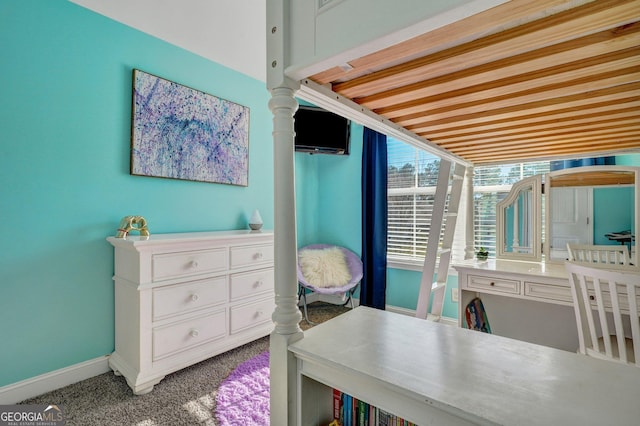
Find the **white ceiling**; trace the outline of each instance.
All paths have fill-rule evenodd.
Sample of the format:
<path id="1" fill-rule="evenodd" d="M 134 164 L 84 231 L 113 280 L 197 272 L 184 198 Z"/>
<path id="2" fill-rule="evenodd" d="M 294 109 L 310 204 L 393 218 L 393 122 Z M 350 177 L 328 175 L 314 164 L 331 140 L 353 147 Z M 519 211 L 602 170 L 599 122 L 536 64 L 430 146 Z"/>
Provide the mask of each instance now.
<path id="1" fill-rule="evenodd" d="M 111 0 L 69 0 L 75 3 L 127 25 L 259 80 L 266 81 L 266 1 L 262 0 Z"/>

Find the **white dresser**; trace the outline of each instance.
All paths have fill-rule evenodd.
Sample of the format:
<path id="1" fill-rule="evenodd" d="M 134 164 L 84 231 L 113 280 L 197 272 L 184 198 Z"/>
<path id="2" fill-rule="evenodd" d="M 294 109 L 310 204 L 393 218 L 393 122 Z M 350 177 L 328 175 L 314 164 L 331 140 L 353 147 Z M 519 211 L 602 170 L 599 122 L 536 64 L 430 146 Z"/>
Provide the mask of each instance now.
<path id="1" fill-rule="evenodd" d="M 125 239 L 110 237 L 106 239 L 115 247 L 115 352 L 110 356 L 109 364 L 116 374 L 123 374 L 135 394 L 147 393 L 168 374 L 269 334 L 273 328 L 271 317 L 274 307 L 273 233 L 269 231 L 243 231 L 230 231 L 160 234 L 148 237 L 130 236 Z"/>

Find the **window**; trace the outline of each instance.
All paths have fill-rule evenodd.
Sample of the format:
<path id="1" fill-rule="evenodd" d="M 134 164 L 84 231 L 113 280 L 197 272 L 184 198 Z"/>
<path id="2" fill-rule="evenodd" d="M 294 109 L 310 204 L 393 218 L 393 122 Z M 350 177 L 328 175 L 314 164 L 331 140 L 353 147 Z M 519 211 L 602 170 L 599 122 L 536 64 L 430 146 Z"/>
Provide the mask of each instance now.
<path id="1" fill-rule="evenodd" d="M 390 261 L 410 262 L 422 264 L 425 255 L 440 161 L 438 157 L 428 153 L 413 146 L 388 137 L 387 142 L 388 164 L 388 239 L 387 256 Z"/>
<path id="2" fill-rule="evenodd" d="M 388 137 L 387 142 L 388 164 L 388 238 L 387 257 L 390 264 L 411 269 L 421 269 L 425 256 L 440 162 L 439 157 L 401 141 Z M 506 196 L 512 184 L 526 177 L 549 171 L 549 161 L 492 166 L 479 166 L 474 168 L 473 190 L 474 214 L 474 248 L 485 247 L 494 257 L 496 248 L 496 204 Z M 453 261 L 464 259 L 464 239 L 454 239 Z M 464 226 L 463 218 L 459 217 L 457 233 Z M 463 199 L 460 206 L 461 210 L 465 208 Z"/>

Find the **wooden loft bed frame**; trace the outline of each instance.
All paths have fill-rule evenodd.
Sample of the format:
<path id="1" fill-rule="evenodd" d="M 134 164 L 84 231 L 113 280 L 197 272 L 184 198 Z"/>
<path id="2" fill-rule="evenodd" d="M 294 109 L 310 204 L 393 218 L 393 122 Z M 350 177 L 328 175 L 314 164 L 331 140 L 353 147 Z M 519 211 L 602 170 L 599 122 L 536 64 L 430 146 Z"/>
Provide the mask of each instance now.
<path id="1" fill-rule="evenodd" d="M 297 304 L 297 250 L 294 181 L 293 117 L 298 97 L 345 116 L 361 124 L 423 148 L 451 162 L 470 168 L 474 165 L 613 154 L 640 151 L 640 111 L 638 74 L 640 35 L 640 12 L 636 1 L 584 0 L 463 0 L 444 2 L 365 0 L 267 0 L 267 86 L 272 96 L 269 105 L 274 117 L 276 292 L 275 328 L 271 338 L 271 424 L 294 424 L 295 415 L 296 361 L 288 346 L 303 338 Z"/>

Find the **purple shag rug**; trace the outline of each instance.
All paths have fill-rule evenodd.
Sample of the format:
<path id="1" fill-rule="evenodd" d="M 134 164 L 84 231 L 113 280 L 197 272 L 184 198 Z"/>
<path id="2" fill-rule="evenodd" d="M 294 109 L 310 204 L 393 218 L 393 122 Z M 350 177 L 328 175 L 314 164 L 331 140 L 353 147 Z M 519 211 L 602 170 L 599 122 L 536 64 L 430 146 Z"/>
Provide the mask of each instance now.
<path id="1" fill-rule="evenodd" d="M 270 399 L 269 395 L 270 387 L 269 352 L 266 351 L 239 365 L 220 385 L 216 398 L 216 418 L 220 426 L 268 426 L 270 422 Z"/>

